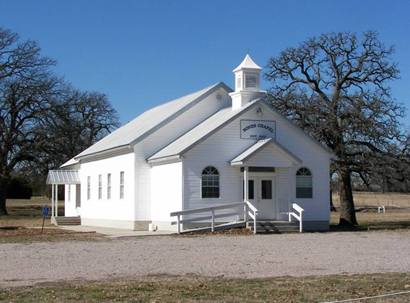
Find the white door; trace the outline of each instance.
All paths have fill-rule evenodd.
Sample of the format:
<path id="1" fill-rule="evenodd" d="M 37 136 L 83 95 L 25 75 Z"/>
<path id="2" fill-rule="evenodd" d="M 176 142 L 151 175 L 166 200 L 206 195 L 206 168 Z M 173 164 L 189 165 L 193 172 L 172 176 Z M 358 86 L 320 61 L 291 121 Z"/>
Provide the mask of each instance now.
<path id="1" fill-rule="evenodd" d="M 277 213 L 275 201 L 275 176 L 250 176 L 248 180 L 248 198 L 249 202 L 253 204 L 258 210 L 258 219 L 267 219 L 271 220 L 277 218 Z"/>

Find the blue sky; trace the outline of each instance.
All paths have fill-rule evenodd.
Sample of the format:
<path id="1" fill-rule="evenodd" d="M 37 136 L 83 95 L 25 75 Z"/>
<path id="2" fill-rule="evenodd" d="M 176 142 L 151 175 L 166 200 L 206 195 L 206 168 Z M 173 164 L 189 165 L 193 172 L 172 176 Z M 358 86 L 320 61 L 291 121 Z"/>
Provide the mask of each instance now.
<path id="1" fill-rule="evenodd" d="M 232 70 L 248 51 L 259 65 L 266 66 L 269 57 L 274 56 L 288 46 L 294 46 L 309 37 L 332 31 L 354 31 L 377 30 L 385 43 L 394 45 L 396 49 L 394 57 L 401 71 L 401 79 L 392 84 L 394 98 L 410 109 L 409 85 L 410 81 L 410 1 L 377 1 L 373 0 L 315 1 L 245 1 L 241 0 L 173 1 L 138 0 L 107 1 L 99 0 L 42 1 L 0 0 L 0 26 L 19 33 L 23 39 L 34 39 L 40 43 L 44 54 L 58 61 L 57 72 L 79 89 L 100 91 L 106 93 L 117 110 L 123 123 L 128 121 L 146 109 L 163 102 L 221 81 L 233 86 Z"/>

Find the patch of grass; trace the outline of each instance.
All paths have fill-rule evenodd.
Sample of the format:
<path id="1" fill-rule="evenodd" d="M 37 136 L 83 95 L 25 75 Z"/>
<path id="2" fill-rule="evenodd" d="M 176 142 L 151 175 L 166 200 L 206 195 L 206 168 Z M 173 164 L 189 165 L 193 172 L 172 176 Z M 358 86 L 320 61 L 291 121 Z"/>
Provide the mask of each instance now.
<path id="1" fill-rule="evenodd" d="M 45 228 L 42 233 L 41 228 L 31 228 L 11 226 L 6 226 L 4 227 L 0 227 L 0 243 L 20 243 L 43 242 L 47 242 L 79 240 L 84 241 L 107 240 L 103 236 L 94 232 L 78 232 L 60 229 L 58 228 Z"/>
<path id="2" fill-rule="evenodd" d="M 239 228 L 224 229 L 220 230 L 216 230 L 213 232 L 209 231 L 187 232 L 180 235 L 174 235 L 178 237 L 182 235 L 188 237 L 193 237 L 214 236 L 246 236 L 253 235 L 252 231 L 246 228 L 242 227 L 237 227 Z"/>
<path id="3" fill-rule="evenodd" d="M 9 214 L 6 216 L 0 216 L 0 227 L 10 226 L 27 227 L 31 228 L 34 227 L 41 227 L 42 223 L 42 215 L 41 211 L 43 206 L 47 204 L 50 208 L 50 201 L 45 197 L 34 197 L 31 199 L 11 199 L 7 200 L 7 209 Z M 64 205 L 63 201 L 59 201 L 59 215 L 64 216 Z M 45 220 L 45 227 L 51 227 L 53 226 L 50 222 L 49 218 Z"/>
<path id="4" fill-rule="evenodd" d="M 55 241 L 82 240 L 84 241 L 99 240 L 103 239 L 103 236 L 95 233 L 77 232 L 60 229 L 51 224 L 49 217 L 44 222 L 44 230 L 41 234 L 41 228 L 43 221 L 41 210 L 45 204 L 50 206 L 49 200 L 45 197 L 34 197 L 29 200 L 8 200 L 7 203 L 9 215 L 5 216 L 0 216 L 0 243 L 11 243 Z M 64 205 L 63 201 L 59 201 L 59 215 L 64 216 Z"/>
<path id="5" fill-rule="evenodd" d="M 0 302 L 316 302 L 356 298 L 396 292 L 410 289 L 410 273 L 390 273 L 388 274 L 356 275 L 341 275 L 297 278 L 289 277 L 258 279 L 239 279 L 207 278 L 192 276 L 154 276 L 134 280 L 120 281 L 89 282 L 79 281 L 47 284 L 31 287 L 24 287 L 4 289 L 0 289 Z M 392 297 L 393 302 L 409 302 L 410 294 Z"/>

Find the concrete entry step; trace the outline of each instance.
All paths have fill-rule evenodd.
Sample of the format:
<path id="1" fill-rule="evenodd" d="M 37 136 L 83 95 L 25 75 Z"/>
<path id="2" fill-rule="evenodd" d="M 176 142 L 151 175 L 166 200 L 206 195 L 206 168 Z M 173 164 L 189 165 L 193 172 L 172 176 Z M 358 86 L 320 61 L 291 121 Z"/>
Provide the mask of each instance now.
<path id="1" fill-rule="evenodd" d="M 292 233 L 299 232 L 299 224 L 295 222 L 296 223 L 285 221 L 257 221 L 256 224 L 256 233 Z M 252 231 L 254 230 L 254 226 L 253 221 L 248 221 L 246 225 L 246 227 Z"/>
<path id="2" fill-rule="evenodd" d="M 245 222 L 243 221 L 240 221 L 236 222 L 227 222 L 229 223 L 215 225 L 214 231 L 222 230 L 226 230 L 236 228 L 244 228 L 245 226 Z M 209 226 L 205 226 L 207 227 L 201 227 L 189 229 L 182 230 L 180 233 L 182 234 L 186 233 L 201 232 L 207 231 L 211 231 L 211 227 Z"/>
<path id="3" fill-rule="evenodd" d="M 54 223 L 52 219 L 52 221 L 55 225 L 59 225 L 63 226 L 68 225 L 81 225 L 81 220 L 80 216 L 72 217 L 58 216 L 60 217 L 54 217 Z"/>

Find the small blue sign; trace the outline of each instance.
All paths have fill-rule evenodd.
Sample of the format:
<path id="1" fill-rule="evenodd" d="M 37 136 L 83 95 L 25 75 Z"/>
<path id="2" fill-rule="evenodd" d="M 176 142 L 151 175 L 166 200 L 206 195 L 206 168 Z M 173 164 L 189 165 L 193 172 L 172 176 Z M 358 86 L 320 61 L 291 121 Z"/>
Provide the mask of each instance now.
<path id="1" fill-rule="evenodd" d="M 43 217 L 47 217 L 49 213 L 49 208 L 46 204 L 44 207 L 43 205 L 42 212 Z"/>

